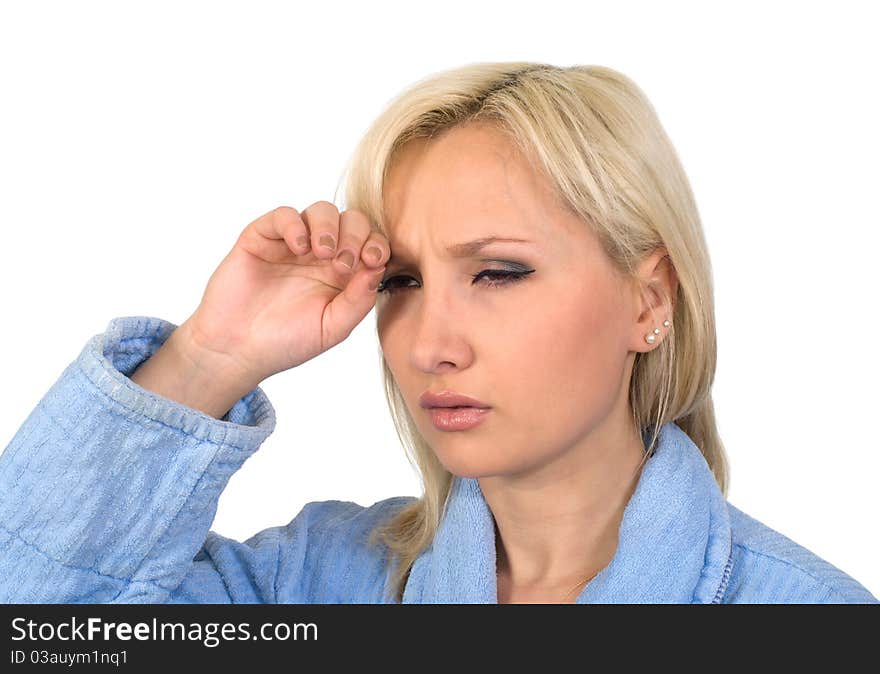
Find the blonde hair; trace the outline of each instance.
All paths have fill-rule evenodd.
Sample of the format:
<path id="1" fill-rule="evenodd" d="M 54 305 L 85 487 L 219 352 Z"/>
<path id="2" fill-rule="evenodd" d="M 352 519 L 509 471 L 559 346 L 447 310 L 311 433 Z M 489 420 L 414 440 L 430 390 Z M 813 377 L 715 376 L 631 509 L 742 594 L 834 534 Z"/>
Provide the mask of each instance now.
<path id="1" fill-rule="evenodd" d="M 716 365 L 716 338 L 711 265 L 697 209 L 684 169 L 650 102 L 634 82 L 620 73 L 602 66 L 560 67 L 534 62 L 494 62 L 469 64 L 426 77 L 407 88 L 392 101 L 369 128 L 354 151 L 347 168 L 345 207 L 362 210 L 387 238 L 383 204 L 383 186 L 396 152 L 410 139 L 435 137 L 444 131 L 467 122 L 488 121 L 507 134 L 550 180 L 561 203 L 582 217 L 592 229 L 618 272 L 635 279 L 634 268 L 657 248 L 664 248 L 679 280 L 676 298 L 669 298 L 674 313 L 668 333 L 656 349 L 635 355 L 629 397 L 636 426 L 644 435 L 652 430 L 645 458 L 653 453 L 661 425 L 673 420 L 701 450 L 723 494 L 727 495 L 728 467 L 724 448 L 718 433 L 711 394 Z M 383 541 L 389 548 L 390 589 L 399 603 L 413 562 L 432 542 L 441 520 L 454 476 L 446 470 L 418 430 L 383 355 L 381 359 L 385 395 L 397 433 L 409 459 L 421 476 L 424 495 L 403 507 L 372 532 L 371 542 Z"/>

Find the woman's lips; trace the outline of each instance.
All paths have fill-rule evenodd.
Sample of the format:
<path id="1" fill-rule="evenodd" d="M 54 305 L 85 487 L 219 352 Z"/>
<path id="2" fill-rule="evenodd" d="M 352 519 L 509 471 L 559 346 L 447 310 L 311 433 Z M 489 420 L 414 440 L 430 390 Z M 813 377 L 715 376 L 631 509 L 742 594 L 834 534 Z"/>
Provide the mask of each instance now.
<path id="1" fill-rule="evenodd" d="M 432 422 L 437 429 L 443 431 L 453 431 L 466 430 L 481 424 L 492 408 L 461 407 L 435 407 L 428 410 Z"/>

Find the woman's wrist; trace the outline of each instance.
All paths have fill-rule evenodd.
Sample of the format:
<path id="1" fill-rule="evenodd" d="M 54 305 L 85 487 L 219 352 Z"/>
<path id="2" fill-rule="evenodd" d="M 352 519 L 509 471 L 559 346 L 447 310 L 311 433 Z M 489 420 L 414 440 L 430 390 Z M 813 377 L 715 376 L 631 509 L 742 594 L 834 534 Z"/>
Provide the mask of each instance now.
<path id="1" fill-rule="evenodd" d="M 129 377 L 133 382 L 150 391 L 218 419 L 222 418 L 240 398 L 255 388 L 260 382 L 228 356 L 200 347 L 192 337 L 189 324 L 185 322 L 174 331 L 155 354 L 140 365 Z"/>

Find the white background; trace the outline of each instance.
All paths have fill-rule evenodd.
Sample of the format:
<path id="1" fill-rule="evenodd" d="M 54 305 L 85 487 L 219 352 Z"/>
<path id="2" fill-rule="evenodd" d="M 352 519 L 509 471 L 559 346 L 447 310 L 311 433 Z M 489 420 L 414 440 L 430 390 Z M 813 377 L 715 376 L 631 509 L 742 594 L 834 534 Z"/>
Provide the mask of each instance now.
<path id="1" fill-rule="evenodd" d="M 0 333 L 0 448 L 5 447 L 36 404 L 90 338 L 117 316 L 151 315 L 181 324 L 197 306 L 207 280 L 248 222 L 279 204 L 303 208 L 322 198 L 342 204 L 341 173 L 360 135 L 393 96 L 417 78 L 467 62 L 522 60 L 610 66 L 631 77 L 647 93 L 675 145 L 694 188 L 712 258 L 716 291 L 719 358 L 714 393 L 719 425 L 732 464 L 730 502 L 851 574 L 880 598 L 877 480 L 880 456 L 876 426 L 880 321 L 877 300 L 878 216 L 876 26 L 863 2 L 686 2 L 446 2 L 441 4 L 253 2 L 80 2 L 6 2 L 0 10 L 0 281 L 3 323 Z M 367 505 L 390 496 L 420 494 L 419 480 L 400 449 L 381 391 L 373 311 L 347 341 L 295 370 L 276 375 L 262 383 L 279 416 L 276 431 L 233 477 L 222 496 L 213 529 L 241 540 L 266 527 L 287 523 L 308 501 L 338 499 Z"/>

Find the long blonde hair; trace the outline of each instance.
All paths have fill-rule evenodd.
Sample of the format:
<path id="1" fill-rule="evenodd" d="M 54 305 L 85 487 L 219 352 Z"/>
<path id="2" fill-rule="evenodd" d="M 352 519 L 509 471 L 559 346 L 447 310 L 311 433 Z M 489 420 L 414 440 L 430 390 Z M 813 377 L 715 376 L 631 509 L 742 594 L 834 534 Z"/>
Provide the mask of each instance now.
<path id="1" fill-rule="evenodd" d="M 717 430 L 711 391 L 716 365 L 716 336 L 711 265 L 698 212 L 684 169 L 650 102 L 633 81 L 615 70 L 599 66 L 560 67 L 534 62 L 494 62 L 471 64 L 437 73 L 416 82 L 394 98 L 369 128 L 354 151 L 347 168 L 345 207 L 363 211 L 387 237 L 383 205 L 383 186 L 396 151 L 411 139 L 435 137 L 446 130 L 469 121 L 487 121 L 502 129 L 547 174 L 561 202 L 584 219 L 619 272 L 634 279 L 635 266 L 658 248 L 664 248 L 678 277 L 678 288 L 669 333 L 656 349 L 635 355 L 629 397 L 637 428 L 651 435 L 645 457 L 653 453 L 660 427 L 671 420 L 681 427 L 701 450 L 723 494 L 727 495 L 728 467 L 725 451 Z M 385 395 L 397 433 L 408 457 L 421 476 L 424 494 L 398 511 L 372 532 L 371 542 L 383 541 L 389 548 L 390 587 L 395 601 L 401 601 L 410 569 L 420 553 L 430 545 L 439 526 L 454 476 L 448 472 L 419 432 L 383 355 L 382 368 Z"/>

